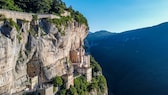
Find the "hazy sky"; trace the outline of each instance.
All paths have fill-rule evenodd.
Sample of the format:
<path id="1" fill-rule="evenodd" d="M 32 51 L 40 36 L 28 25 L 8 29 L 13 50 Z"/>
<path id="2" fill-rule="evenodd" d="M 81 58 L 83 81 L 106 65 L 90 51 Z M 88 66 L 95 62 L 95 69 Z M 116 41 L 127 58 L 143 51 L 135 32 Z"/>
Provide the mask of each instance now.
<path id="1" fill-rule="evenodd" d="M 113 32 L 122 32 L 128 30 L 150 26 L 156 25 L 161 23 L 163 22 L 167 22 L 168 20 L 168 0 L 62 0 L 68 5 L 66 6 L 72 5 L 72 7 L 76 10 L 80 11 L 88 20 L 90 31 L 94 32 L 96 31 L 103 30 L 107 30 Z"/>

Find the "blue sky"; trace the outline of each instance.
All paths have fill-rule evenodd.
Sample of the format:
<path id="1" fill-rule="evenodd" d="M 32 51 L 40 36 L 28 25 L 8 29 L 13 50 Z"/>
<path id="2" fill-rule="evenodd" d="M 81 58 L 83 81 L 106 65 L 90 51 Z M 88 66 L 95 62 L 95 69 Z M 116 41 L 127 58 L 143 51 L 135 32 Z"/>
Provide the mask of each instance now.
<path id="1" fill-rule="evenodd" d="M 66 4 L 68 6 L 72 5 L 72 7 L 76 10 L 80 11 L 88 20 L 90 31 L 94 32 L 96 31 L 103 30 L 107 30 L 113 32 L 122 32 L 128 30 L 151 26 L 159 24 L 163 22 L 167 22 L 168 20 L 168 0 L 63 0 Z"/>

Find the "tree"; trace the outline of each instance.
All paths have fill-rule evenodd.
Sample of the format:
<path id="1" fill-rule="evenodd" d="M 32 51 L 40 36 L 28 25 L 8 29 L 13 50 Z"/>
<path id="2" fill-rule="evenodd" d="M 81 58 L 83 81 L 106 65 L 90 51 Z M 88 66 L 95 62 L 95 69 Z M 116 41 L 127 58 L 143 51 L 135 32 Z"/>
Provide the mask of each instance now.
<path id="1" fill-rule="evenodd" d="M 62 89 L 59 93 L 59 95 L 66 95 L 66 89 Z"/>
<path id="2" fill-rule="evenodd" d="M 75 87 L 71 86 L 70 85 L 69 91 L 68 89 L 67 95 L 77 95 L 77 91 Z"/>
<path id="3" fill-rule="evenodd" d="M 37 9 L 38 11 L 36 12 L 41 13 L 48 13 L 51 8 L 51 3 L 52 5 L 53 0 L 39 0 L 42 2 L 38 2 L 40 1 L 38 0 L 37 5 Z"/>
<path id="4" fill-rule="evenodd" d="M 89 92 L 94 89 L 98 89 L 98 81 L 95 77 L 94 79 L 93 77 L 92 82 L 88 87 L 88 90 Z"/>
<path id="5" fill-rule="evenodd" d="M 99 73 L 97 72 L 102 72 L 101 66 L 97 63 L 93 57 L 91 57 L 91 61 L 90 59 L 92 70 L 93 68 L 93 72 Z"/>
<path id="6" fill-rule="evenodd" d="M 87 86 L 88 84 L 85 77 L 83 76 L 76 78 L 74 82 L 75 88 L 77 89 L 77 93 L 80 95 L 84 94 L 83 93 L 87 92 Z"/>
<path id="7" fill-rule="evenodd" d="M 54 0 L 52 3 L 50 13 L 56 13 L 60 14 L 63 13 L 66 8 L 66 7 L 65 3 L 60 0 Z"/>
<path id="8" fill-rule="evenodd" d="M 15 4 L 13 0 L 0 0 L 0 8 L 5 9 L 12 10 L 21 11 L 21 9 L 16 5 Z"/>
<path id="9" fill-rule="evenodd" d="M 63 85 L 63 81 L 61 77 L 60 76 L 56 76 L 53 80 L 53 83 L 55 87 L 58 87 Z"/>
<path id="10" fill-rule="evenodd" d="M 21 9 L 22 7 L 22 10 L 27 12 L 42 13 L 49 13 L 47 12 L 51 9 L 51 5 L 54 0 L 14 0 L 16 5 L 18 5 Z"/>
<path id="11" fill-rule="evenodd" d="M 98 76 L 97 78 L 98 82 L 98 85 L 101 91 L 104 92 L 106 87 L 106 81 L 105 77 L 101 75 L 102 76 Z"/>
<path id="12" fill-rule="evenodd" d="M 71 14 L 71 16 L 70 17 L 74 19 L 74 20 L 80 24 L 85 24 L 89 29 L 88 24 L 86 18 L 79 12 L 72 9 L 72 6 L 71 6 L 68 8 L 67 8 L 65 3 L 60 0 L 0 0 L 0 7 L 1 9 L 5 9 L 19 11 L 27 12 L 40 13 L 50 13 L 60 15 L 66 10 L 70 12 Z"/>
<path id="13" fill-rule="evenodd" d="M 74 11 L 71 5 L 67 8 L 67 12 L 68 11 L 71 13 L 75 12 Z"/>

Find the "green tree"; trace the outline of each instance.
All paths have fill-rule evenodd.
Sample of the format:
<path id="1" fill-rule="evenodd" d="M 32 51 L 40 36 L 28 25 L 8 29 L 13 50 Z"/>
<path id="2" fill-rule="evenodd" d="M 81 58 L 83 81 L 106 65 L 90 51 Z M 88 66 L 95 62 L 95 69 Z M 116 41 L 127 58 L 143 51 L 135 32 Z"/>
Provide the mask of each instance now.
<path id="1" fill-rule="evenodd" d="M 88 84 L 85 77 L 83 76 L 79 77 L 74 80 L 74 86 L 77 90 L 77 93 L 80 95 L 82 95 L 83 91 L 84 93 L 87 92 L 87 88 Z"/>
<path id="2" fill-rule="evenodd" d="M 61 77 L 60 76 L 56 76 L 53 80 L 53 83 L 55 87 L 58 87 L 63 85 L 63 81 Z"/>
<path id="3" fill-rule="evenodd" d="M 106 81 L 105 77 L 101 75 L 102 76 L 99 76 L 97 77 L 99 89 L 103 92 L 105 91 L 107 84 L 106 86 Z"/>
<path id="4" fill-rule="evenodd" d="M 0 7 L 1 9 L 5 9 L 12 10 L 21 11 L 21 9 L 16 5 L 15 4 L 13 0 L 0 0 Z"/>
<path id="5" fill-rule="evenodd" d="M 66 9 L 66 10 L 70 12 L 71 13 L 75 12 L 74 11 L 71 5 Z"/>
<path id="6" fill-rule="evenodd" d="M 37 5 L 37 9 L 38 11 L 36 12 L 41 13 L 48 13 L 50 11 L 52 2 L 54 1 L 52 0 L 38 0 Z M 39 2 L 40 1 L 42 2 Z"/>
<path id="7" fill-rule="evenodd" d="M 51 13 L 56 13 L 60 14 L 63 13 L 66 8 L 66 7 L 65 3 L 60 0 L 54 0 L 51 6 L 50 14 Z"/>
<path id="8" fill-rule="evenodd" d="M 21 9 L 22 7 L 23 11 L 29 12 L 40 13 L 49 13 L 47 12 L 51 9 L 51 5 L 54 0 L 13 0 L 15 1 L 15 5 L 16 3 Z"/>
<path id="9" fill-rule="evenodd" d="M 98 89 L 99 88 L 98 85 L 98 80 L 96 78 L 92 78 L 92 83 L 88 86 L 88 90 L 89 92 L 94 89 Z"/>
<path id="10" fill-rule="evenodd" d="M 57 94 L 62 95 L 66 95 L 66 89 L 61 89 L 59 93 Z"/>
<path id="11" fill-rule="evenodd" d="M 71 14 L 71 16 L 70 17 L 74 19 L 74 20 L 80 24 L 84 24 L 89 28 L 88 26 L 87 19 L 79 12 L 72 9 L 72 6 L 71 6 L 68 8 L 67 8 L 65 3 L 60 0 L 0 0 L 0 7 L 1 9 L 5 9 L 19 11 L 27 12 L 40 13 L 49 13 L 56 14 L 60 15 L 60 14 L 64 13 L 65 10 L 69 11 Z"/>
<path id="12" fill-rule="evenodd" d="M 92 70 L 93 68 L 93 72 L 99 73 L 97 72 L 102 72 L 101 66 L 97 63 L 93 57 L 91 57 L 91 61 L 90 59 Z"/>
<path id="13" fill-rule="evenodd" d="M 70 87 L 68 91 L 67 90 L 67 95 L 77 95 L 77 91 L 75 87 L 71 86 Z"/>

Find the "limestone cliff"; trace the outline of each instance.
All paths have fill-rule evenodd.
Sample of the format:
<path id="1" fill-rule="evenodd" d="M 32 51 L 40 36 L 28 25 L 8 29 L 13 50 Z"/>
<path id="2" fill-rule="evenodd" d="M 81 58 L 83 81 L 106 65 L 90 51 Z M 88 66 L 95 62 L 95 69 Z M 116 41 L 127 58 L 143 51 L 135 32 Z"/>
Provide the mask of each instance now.
<path id="1" fill-rule="evenodd" d="M 32 77 L 40 74 L 41 81 L 47 81 L 57 75 L 62 75 L 66 73 L 68 69 L 67 68 L 68 64 L 64 63 L 64 60 L 69 60 L 70 57 L 69 54 L 71 50 L 75 50 L 83 46 L 83 40 L 86 36 L 88 27 L 73 20 L 66 22 L 66 25 L 60 25 L 59 27 L 55 24 L 49 21 L 49 19 L 54 19 L 50 15 L 42 16 L 31 14 L 24 14 L 24 13 L 0 10 L 0 94 L 9 94 L 21 91 L 25 89 L 28 82 L 29 77 Z M 54 17 L 58 19 L 60 18 Z"/>

